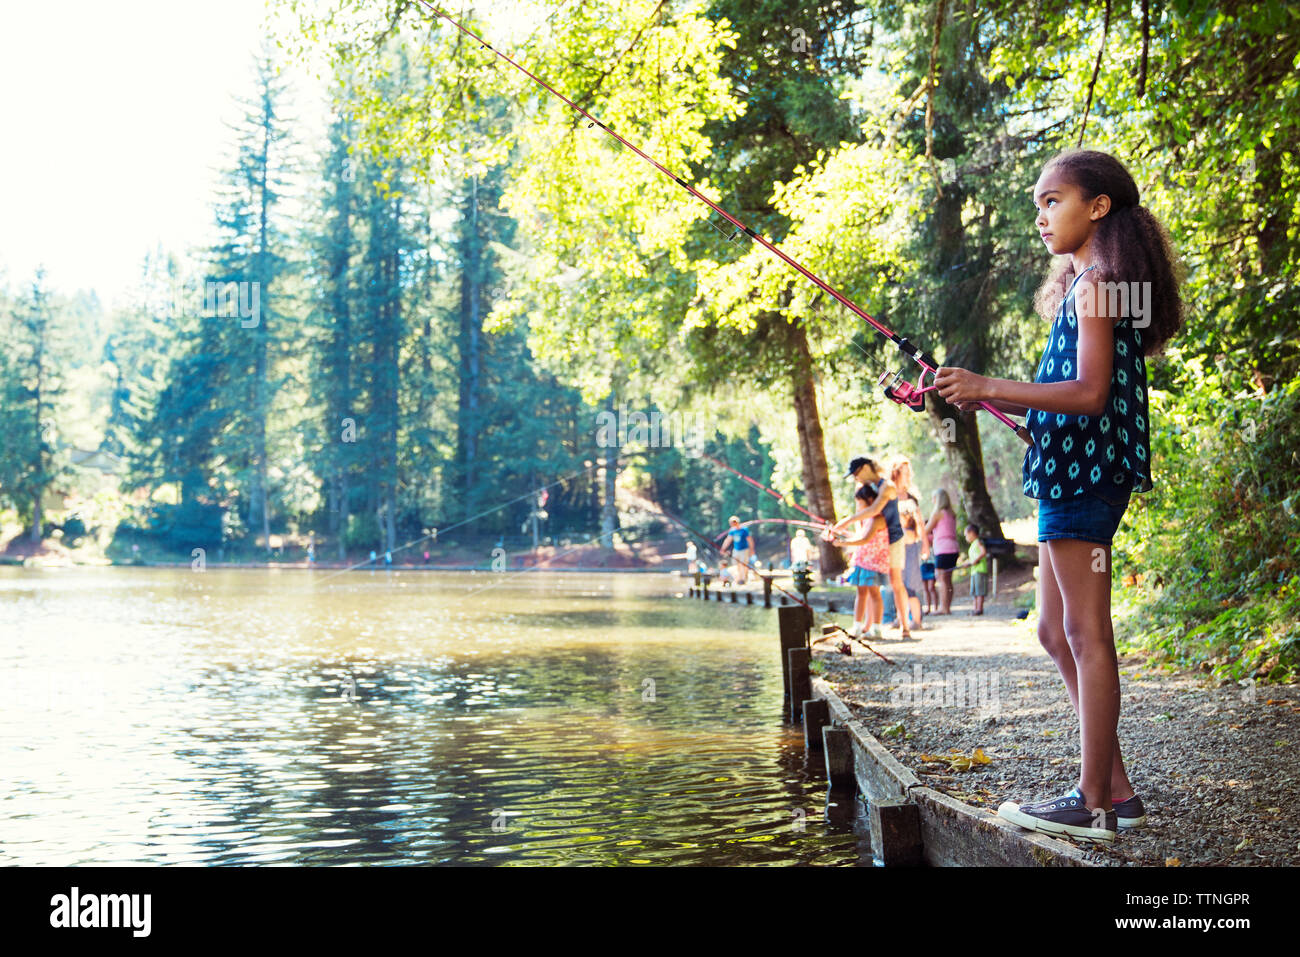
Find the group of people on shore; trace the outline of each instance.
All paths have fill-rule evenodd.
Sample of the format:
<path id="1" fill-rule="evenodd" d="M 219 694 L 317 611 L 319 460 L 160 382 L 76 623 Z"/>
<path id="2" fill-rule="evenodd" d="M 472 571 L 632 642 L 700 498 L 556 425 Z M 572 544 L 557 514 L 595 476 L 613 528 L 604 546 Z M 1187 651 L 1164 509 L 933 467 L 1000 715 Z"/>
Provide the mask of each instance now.
<path id="1" fill-rule="evenodd" d="M 884 606 L 880 588 L 891 588 L 897 613 L 895 626 L 906 640 L 914 629 L 922 629 L 925 614 L 951 615 L 953 570 L 970 567 L 970 587 L 975 606 L 972 614 L 981 615 L 988 588 L 988 556 L 975 525 L 969 523 L 964 530 L 965 547 L 958 540 L 956 515 L 946 488 L 935 489 L 928 519 L 923 513 L 921 500 L 913 484 L 911 461 L 900 454 L 889 459 L 885 468 L 869 457 L 854 457 L 845 476 L 855 480 L 854 513 L 821 531 L 821 539 L 839 547 L 852 548 L 849 571 L 840 580 L 857 588 L 851 636 L 881 638 Z M 753 537 L 749 528 L 735 515 L 730 517 L 717 577 L 720 585 L 745 585 L 750 570 L 759 568 Z M 790 541 L 790 569 L 808 568 L 816 555 L 816 543 L 800 528 Z M 687 551 L 688 568 L 697 569 L 697 554 L 692 542 Z"/>
<path id="2" fill-rule="evenodd" d="M 853 547 L 849 570 L 842 581 L 857 588 L 851 636 L 880 638 L 884 607 L 880 587 L 891 587 L 897 613 L 895 626 L 904 640 L 910 638 L 913 629 L 922 629 L 924 614 L 950 615 L 953 592 L 952 573 L 956 568 L 971 567 L 971 594 L 976 597 L 974 614 L 983 614 L 983 598 L 987 593 L 987 553 L 973 524 L 966 525 L 967 556 L 963 561 L 956 531 L 956 516 L 946 489 L 940 488 L 933 493 L 931 514 L 927 520 L 923 517 L 920 498 L 914 490 L 911 463 L 905 456 L 894 456 L 884 469 L 872 458 L 856 457 L 850 463 L 845 477 L 856 481 L 854 513 L 824 530 L 821 538 L 840 547 Z M 849 526 L 854 526 L 852 537 L 844 535 Z M 920 595 L 925 594 L 924 613 Z"/>

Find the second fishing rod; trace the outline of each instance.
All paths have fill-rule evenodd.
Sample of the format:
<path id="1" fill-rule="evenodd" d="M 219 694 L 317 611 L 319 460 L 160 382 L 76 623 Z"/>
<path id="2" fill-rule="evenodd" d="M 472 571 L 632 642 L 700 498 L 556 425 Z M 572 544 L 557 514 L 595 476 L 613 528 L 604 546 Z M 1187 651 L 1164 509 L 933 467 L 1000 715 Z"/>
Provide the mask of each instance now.
<path id="1" fill-rule="evenodd" d="M 597 127 L 708 206 L 734 227 L 731 239 L 743 234 L 755 241 L 870 325 L 876 333 L 891 343 L 920 366 L 921 372 L 915 385 L 898 373 L 885 389 L 886 396 L 896 402 L 918 411 L 924 408 L 924 394 L 936 390 L 934 385 L 923 385 L 927 374 L 933 380 L 940 365 L 935 358 L 915 344 L 893 332 L 833 286 L 727 211 L 659 162 L 536 75 L 427 0 L 417 0 L 428 10 L 528 77 L 589 122 L 589 128 Z M 981 401 L 977 404 L 1016 433 L 1027 444 L 1034 444 L 1029 429 L 1015 422 L 989 402 Z M 888 372 L 880 378 L 882 384 L 889 376 Z"/>

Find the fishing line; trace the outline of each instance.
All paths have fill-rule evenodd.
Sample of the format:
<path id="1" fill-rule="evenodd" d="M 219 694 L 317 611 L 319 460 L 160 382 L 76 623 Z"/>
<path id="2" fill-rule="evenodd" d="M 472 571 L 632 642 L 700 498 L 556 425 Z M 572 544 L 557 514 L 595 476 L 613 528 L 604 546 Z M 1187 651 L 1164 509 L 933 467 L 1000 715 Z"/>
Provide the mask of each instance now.
<path id="1" fill-rule="evenodd" d="M 786 505 L 794 508 L 823 524 L 823 526 L 833 524 L 827 520 L 803 507 L 772 489 L 749 477 L 722 461 L 700 450 L 698 455 L 731 472 L 752 486 L 772 496 Z"/>
<path id="2" fill-rule="evenodd" d="M 734 239 L 742 234 L 754 240 L 866 322 L 879 334 L 918 364 L 922 370 L 915 385 L 903 378 L 900 370 L 884 392 L 891 400 L 917 410 L 924 409 L 924 394 L 938 387 L 922 385 L 926 375 L 934 377 L 939 367 L 938 361 L 918 346 L 888 329 L 845 295 L 690 185 L 684 180 L 557 90 L 552 86 L 427 0 L 417 0 L 427 9 L 530 78 L 588 121 L 590 128 L 598 126 L 618 142 L 665 175 L 724 218 L 735 229 L 729 239 Z M 986 401 L 978 401 L 979 405 L 1012 430 L 1027 444 L 1032 445 L 1033 441 L 1027 427 L 1017 424 L 1004 413 Z M 880 379 L 881 384 L 890 375 L 887 371 Z"/>
<path id="3" fill-rule="evenodd" d="M 747 527 L 758 524 L 767 523 L 781 523 L 821 531 L 825 529 L 824 525 L 798 520 L 778 518 L 759 518 L 740 523 L 738 527 Z M 727 534 L 728 530 L 725 529 L 713 539 L 720 542 Z"/>
<path id="4" fill-rule="evenodd" d="M 706 536 L 702 534 L 672 514 L 661 508 L 659 513 L 704 543 L 724 558 L 728 556 Z M 852 640 L 857 642 L 887 663 L 894 664 L 890 659 L 877 651 L 859 637 L 853 635 L 841 626 L 835 624 L 837 628 Z M 815 615 L 815 611 L 807 601 L 797 595 L 790 592 L 772 581 L 772 587 L 789 597 L 809 610 L 810 614 Z M 761 578 L 761 573 L 751 565 L 738 559 L 734 559 L 737 563 Z"/>
<path id="5" fill-rule="evenodd" d="M 538 488 L 479 513 L 446 528 L 435 528 L 432 532 L 388 552 L 394 554 L 428 540 L 436 540 L 438 535 L 447 533 L 537 494 L 542 491 L 550 489 L 602 467 L 602 463 L 598 462 L 585 469 Z M 371 560 L 367 560 L 344 568 L 309 583 L 313 587 L 345 573 L 371 565 Z"/>
<path id="6" fill-rule="evenodd" d="M 522 568 L 512 571 L 505 571 L 500 573 L 503 577 L 489 584 L 471 590 L 465 593 L 464 597 L 493 588 L 518 575 L 528 572 L 543 570 L 552 570 L 543 565 L 536 565 Z M 604 532 L 587 542 L 567 550 L 546 560 L 549 562 L 581 550 L 594 542 L 597 542 L 609 535 L 625 530 L 626 526 L 620 526 L 608 532 Z"/>

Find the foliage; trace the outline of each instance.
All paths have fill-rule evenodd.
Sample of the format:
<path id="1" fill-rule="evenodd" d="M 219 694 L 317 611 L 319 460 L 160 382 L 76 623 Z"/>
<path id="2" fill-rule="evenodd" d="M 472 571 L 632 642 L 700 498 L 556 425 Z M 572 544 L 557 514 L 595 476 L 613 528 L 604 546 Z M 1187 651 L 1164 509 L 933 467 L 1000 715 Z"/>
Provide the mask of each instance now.
<path id="1" fill-rule="evenodd" d="M 1142 579 L 1155 596 L 1129 623 L 1128 634 L 1187 663 L 1212 669 L 1218 677 L 1293 677 L 1300 666 L 1300 445 L 1300 378 L 1262 395 L 1231 390 L 1231 377 L 1199 357 L 1186 360 L 1175 383 L 1176 392 L 1153 391 L 1152 454 L 1158 469 L 1151 494 L 1136 497 L 1114 551 L 1117 570 Z M 1196 476 L 1196 482 L 1180 481 L 1182 476 Z"/>

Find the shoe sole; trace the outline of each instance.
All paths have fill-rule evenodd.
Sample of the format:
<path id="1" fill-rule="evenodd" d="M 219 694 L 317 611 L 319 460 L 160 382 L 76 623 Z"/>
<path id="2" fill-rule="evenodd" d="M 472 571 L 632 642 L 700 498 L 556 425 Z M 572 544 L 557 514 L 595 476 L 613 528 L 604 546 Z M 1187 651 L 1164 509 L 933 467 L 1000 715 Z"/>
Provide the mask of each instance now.
<path id="1" fill-rule="evenodd" d="M 1114 842 L 1116 833 L 1105 829 L 1062 824 L 1049 821 L 1021 812 L 1018 805 L 1013 802 L 1005 802 L 998 809 L 997 816 L 1003 819 L 1029 830 L 1055 836 L 1067 836 L 1082 840 L 1102 842 Z"/>
<path id="2" fill-rule="evenodd" d="M 1119 830 L 1133 830 L 1145 828 L 1146 815 L 1143 815 L 1135 818 L 1117 818 L 1117 826 Z"/>

